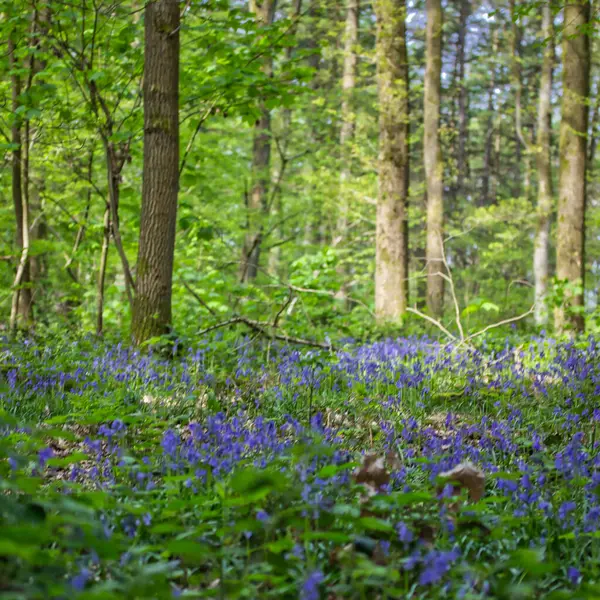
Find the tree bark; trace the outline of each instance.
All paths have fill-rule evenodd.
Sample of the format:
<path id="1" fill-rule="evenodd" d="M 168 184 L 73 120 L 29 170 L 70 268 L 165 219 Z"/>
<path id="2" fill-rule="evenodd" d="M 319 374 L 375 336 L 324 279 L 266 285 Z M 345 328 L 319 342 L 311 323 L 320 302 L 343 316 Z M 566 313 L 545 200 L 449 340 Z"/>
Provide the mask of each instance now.
<path id="1" fill-rule="evenodd" d="M 43 43 L 48 34 L 49 23 L 51 22 L 52 10 L 49 0 L 42 0 L 34 4 L 32 18 L 32 31 L 31 42 L 32 50 L 29 62 L 28 90 L 31 87 L 34 76 L 38 85 L 44 83 L 37 75 L 46 69 L 46 61 L 43 57 Z M 41 196 L 45 188 L 45 178 L 43 174 L 37 175 L 36 170 L 32 169 L 31 174 L 27 176 L 31 186 L 29 206 L 31 215 L 33 215 L 30 236 L 32 240 L 45 240 L 48 235 L 48 227 L 44 207 L 44 201 Z M 46 286 L 35 283 L 46 275 L 48 267 L 48 258 L 45 253 L 30 256 L 30 276 L 32 283 L 32 287 L 35 291 L 34 295 L 38 297 L 46 295 Z M 37 128 L 31 128 L 30 135 L 31 140 L 29 152 L 33 150 L 35 142 L 39 136 Z"/>
<path id="2" fill-rule="evenodd" d="M 511 54 L 510 65 L 510 79 L 514 94 L 514 119 L 515 161 L 514 196 L 520 196 L 522 190 L 521 181 L 521 162 L 522 150 L 527 151 L 528 147 L 522 131 L 522 85 L 520 48 L 521 44 L 521 33 L 520 28 L 515 16 L 515 0 L 509 0 L 509 10 L 511 19 L 510 40 L 510 50 Z"/>
<path id="3" fill-rule="evenodd" d="M 427 272 L 427 304 L 430 314 L 439 319 L 443 311 L 444 295 L 444 279 L 437 273 L 444 272 L 443 255 L 443 222 L 444 218 L 443 199 L 443 162 L 439 134 L 442 54 L 442 39 L 443 17 L 441 0 L 426 0 L 427 25 L 426 38 L 426 67 L 424 87 L 424 160 L 427 195 L 427 241 L 426 250 Z"/>
<path id="4" fill-rule="evenodd" d="M 103 332 L 103 320 L 104 298 L 105 283 L 111 232 L 110 204 L 107 202 L 105 207 L 103 223 L 103 235 L 100 260 L 97 283 L 97 292 L 96 301 L 97 305 L 96 324 L 96 333 L 99 337 Z"/>
<path id="5" fill-rule="evenodd" d="M 494 144 L 494 133 L 495 93 L 497 74 L 497 69 L 495 59 L 493 59 L 492 65 L 492 69 L 488 91 L 487 121 L 483 170 L 482 179 L 482 187 L 479 202 L 479 206 L 487 206 L 490 202 L 490 188 L 492 173 L 492 163 Z M 498 31 L 494 26 L 491 32 L 492 44 L 492 56 L 496 57 L 498 50 Z"/>
<path id="6" fill-rule="evenodd" d="M 550 222 L 553 206 L 553 197 L 551 163 L 551 98 L 554 60 L 553 23 L 552 11 L 550 5 L 544 5 L 542 9 L 542 38 L 545 42 L 539 93 L 537 127 L 537 162 L 538 182 L 537 205 L 537 226 L 534 247 L 535 310 L 535 321 L 538 326 L 546 325 L 548 318 L 546 300 L 549 270 L 549 248 Z"/>
<path id="7" fill-rule="evenodd" d="M 137 266 L 137 281 L 132 324 L 132 334 L 138 344 L 153 336 L 170 332 L 172 314 L 171 309 L 172 285 L 179 176 L 179 43 L 180 8 L 178 0 L 158 0 L 146 5 L 145 20 L 145 56 L 143 89 L 144 107 L 144 153 L 140 237 Z"/>
<path id="8" fill-rule="evenodd" d="M 258 273 L 264 227 L 264 220 L 269 213 L 268 197 L 270 178 L 271 152 L 271 112 L 262 101 L 260 110 L 261 114 L 255 126 L 253 146 L 252 175 L 252 185 L 247 204 L 247 230 L 243 246 L 240 267 L 240 282 L 254 281 Z M 272 24 L 276 6 L 276 0 L 250 0 L 250 9 L 260 26 L 267 26 Z M 272 76 L 272 59 L 268 54 L 263 61 L 263 72 L 268 76 Z"/>
<path id="9" fill-rule="evenodd" d="M 340 178 L 340 191 L 339 214 L 337 226 L 336 243 L 343 246 L 347 238 L 348 218 L 350 204 L 348 183 L 351 178 L 352 150 L 352 144 L 355 128 L 355 113 L 354 92 L 356 81 L 358 58 L 357 50 L 360 1 L 356 0 L 347 0 L 346 7 L 346 18 L 344 42 L 344 58 L 342 82 L 342 95 L 340 141 L 340 157 L 341 161 Z M 346 298 L 348 290 L 348 266 L 343 261 L 337 271 L 341 279 L 341 296 Z"/>
<path id="10" fill-rule="evenodd" d="M 340 200 L 340 216 L 338 224 L 338 236 L 344 240 L 348 222 L 348 213 L 349 203 L 345 187 L 351 175 L 350 163 L 351 159 L 351 143 L 354 135 L 355 125 L 354 103 L 353 101 L 358 59 L 356 48 L 358 41 L 359 7 L 359 0 L 347 0 L 347 7 L 344 44 L 344 59 L 342 83 L 341 127 L 340 132 L 341 161 L 340 180 L 341 195 Z"/>
<path id="11" fill-rule="evenodd" d="M 11 142 L 13 146 L 11 160 L 12 184 L 12 196 L 14 208 L 16 231 L 16 241 L 20 257 L 15 276 L 13 295 L 10 318 L 10 329 L 14 330 L 20 326 L 26 327 L 30 325 L 32 320 L 32 293 L 30 285 L 29 240 L 29 225 L 27 197 L 23 192 L 22 179 L 23 153 L 22 124 L 21 119 L 16 112 L 19 107 L 19 96 L 21 92 L 21 78 L 17 72 L 18 66 L 16 58 L 16 45 L 11 35 L 8 41 L 9 64 L 12 72 L 11 78 L 13 123 L 11 129 Z"/>
<path id="12" fill-rule="evenodd" d="M 280 155 L 279 173 L 276 179 L 279 183 L 273 191 L 272 195 L 276 222 L 273 232 L 276 234 L 278 243 L 285 238 L 285 229 L 283 224 L 285 207 L 283 201 L 281 186 L 283 175 L 287 161 L 283 156 L 287 157 L 287 151 L 290 144 L 292 133 L 292 112 L 290 106 L 283 109 L 282 124 L 282 140 L 280 143 Z M 270 246 L 269 252 L 268 273 L 274 276 L 281 276 L 281 244 Z M 296 34 L 299 20 L 302 9 L 302 0 L 295 0 L 290 8 L 290 18 L 293 24 L 290 30 L 290 34 Z M 286 48 L 285 57 L 286 62 L 290 62 L 292 58 L 294 47 L 290 45 Z"/>
<path id="13" fill-rule="evenodd" d="M 585 254 L 586 165 L 590 63 L 589 36 L 581 29 L 589 26 L 590 14 L 590 4 L 588 0 L 576 2 L 565 2 L 564 15 L 563 52 L 563 85 L 559 151 L 560 157 L 557 244 L 557 278 L 568 283 L 565 304 L 556 311 L 555 325 L 559 334 L 569 330 L 580 332 L 584 329 L 583 308 L 584 304 Z"/>
<path id="14" fill-rule="evenodd" d="M 379 193 L 377 207 L 375 299 L 377 321 L 382 322 L 399 322 L 406 311 L 408 301 L 408 200 L 409 178 L 409 104 L 408 99 L 409 79 L 405 29 L 406 5 L 404 0 L 375 0 L 374 5 L 377 21 L 377 36 L 376 47 L 379 105 Z"/>
<path id="15" fill-rule="evenodd" d="M 466 39 L 468 22 L 468 18 L 470 11 L 470 5 L 469 0 L 460 0 L 459 28 L 458 33 L 457 50 L 459 94 L 458 98 L 459 112 L 458 110 L 459 130 L 459 134 L 457 154 L 457 195 L 459 198 L 465 195 L 465 180 L 469 172 L 467 153 L 468 127 L 468 91 L 465 83 L 466 75 Z"/>

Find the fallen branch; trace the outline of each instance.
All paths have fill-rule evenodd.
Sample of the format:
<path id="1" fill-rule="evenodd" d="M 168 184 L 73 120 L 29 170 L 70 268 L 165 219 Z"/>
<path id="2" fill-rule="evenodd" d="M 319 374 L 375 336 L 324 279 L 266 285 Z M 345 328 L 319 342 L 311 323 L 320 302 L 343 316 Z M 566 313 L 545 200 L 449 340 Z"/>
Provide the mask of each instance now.
<path id="1" fill-rule="evenodd" d="M 304 339 L 291 336 L 284 332 L 278 334 L 273 332 L 274 325 L 271 323 L 253 320 L 248 318 L 239 316 L 216 324 L 197 333 L 198 337 L 204 335 L 212 331 L 238 324 L 243 324 L 258 333 L 267 337 L 294 344 L 318 348 L 330 351 L 334 350 L 333 344 L 327 344 Z"/>
<path id="2" fill-rule="evenodd" d="M 441 248 L 443 264 L 446 271 L 446 279 L 449 284 L 455 310 L 455 320 L 460 333 L 461 340 L 464 340 L 465 336 L 460 317 L 460 308 L 456 294 L 452 274 L 446 255 L 444 243 L 440 233 Z"/>
<path id="3" fill-rule="evenodd" d="M 407 306 L 407 312 L 410 312 L 426 320 L 434 325 L 447 335 L 450 339 L 454 341 L 458 341 L 458 338 L 454 335 L 447 329 L 438 321 L 416 309 Z"/>
<path id="4" fill-rule="evenodd" d="M 442 256 L 440 260 L 445 268 L 446 272 L 438 271 L 432 275 L 442 277 L 449 285 L 455 312 L 455 320 L 459 333 L 459 337 L 453 334 L 439 321 L 414 308 L 408 307 L 406 312 L 410 312 L 431 323 L 439 329 L 453 342 L 458 342 L 457 348 L 463 345 L 473 348 L 469 341 L 484 334 L 493 329 L 512 323 L 519 321 L 534 313 L 536 304 L 535 304 L 526 312 L 520 315 L 513 317 L 491 324 L 472 334 L 466 336 L 460 319 L 461 313 L 460 306 L 457 298 L 451 270 L 446 255 L 443 240 L 442 241 Z M 511 283 L 531 284 L 523 280 L 517 280 Z"/>
<path id="5" fill-rule="evenodd" d="M 483 334 L 492 329 L 508 324 L 519 321 L 534 313 L 536 305 L 535 302 L 530 309 L 526 312 L 518 316 L 506 319 L 493 324 L 487 326 L 481 330 L 465 338 L 464 342 L 468 342 L 470 340 Z"/>

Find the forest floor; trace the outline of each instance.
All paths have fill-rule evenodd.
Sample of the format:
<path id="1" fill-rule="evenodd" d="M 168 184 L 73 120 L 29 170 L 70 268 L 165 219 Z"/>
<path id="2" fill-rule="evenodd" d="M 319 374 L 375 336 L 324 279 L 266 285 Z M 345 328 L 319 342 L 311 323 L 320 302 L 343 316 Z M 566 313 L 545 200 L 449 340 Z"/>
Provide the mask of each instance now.
<path id="1" fill-rule="evenodd" d="M 167 598 L 176 597 L 337 599 L 342 598 L 600 598 L 600 460 L 595 432 L 600 416 L 600 350 L 592 339 L 568 344 L 535 337 L 516 348 L 507 343 L 483 345 L 479 350 L 451 347 L 426 338 L 388 340 L 366 345 L 349 345 L 335 353 L 302 350 L 245 339 L 221 339 L 217 336 L 192 348 L 177 348 L 172 357 L 89 340 L 4 343 L 0 350 L 0 486 L 0 591 L 3 598 Z"/>

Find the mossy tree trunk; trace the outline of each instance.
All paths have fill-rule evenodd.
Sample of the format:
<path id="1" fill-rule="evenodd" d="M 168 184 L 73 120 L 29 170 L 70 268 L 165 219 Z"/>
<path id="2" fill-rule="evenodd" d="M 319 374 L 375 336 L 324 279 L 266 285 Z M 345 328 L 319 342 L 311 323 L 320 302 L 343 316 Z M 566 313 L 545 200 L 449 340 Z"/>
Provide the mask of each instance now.
<path id="1" fill-rule="evenodd" d="M 140 235 L 137 265 L 137 281 L 132 324 L 132 336 L 139 343 L 151 337 L 169 332 L 171 325 L 171 301 L 179 174 L 179 117 L 178 113 L 179 93 L 179 36 L 180 6 L 178 0 L 158 0 L 147 4 L 145 15 L 145 55 L 143 92 L 144 104 L 144 157 Z"/>
<path id="2" fill-rule="evenodd" d="M 340 157 L 341 161 L 339 215 L 337 226 L 336 243 L 343 246 L 347 237 L 348 219 L 350 204 L 348 185 L 352 172 L 352 144 L 355 128 L 355 114 L 354 91 L 356 84 L 358 57 L 357 47 L 358 41 L 359 14 L 360 4 L 359 0 L 347 0 L 346 7 L 346 17 L 344 41 L 344 58 L 342 82 L 341 126 L 340 131 Z M 341 286 L 342 295 L 346 297 L 348 286 L 348 268 L 346 262 L 342 262 L 338 270 L 339 275 L 342 279 Z"/>
<path id="3" fill-rule="evenodd" d="M 405 32 L 406 0 L 375 0 L 374 5 L 377 21 L 377 34 L 376 49 L 379 104 L 379 193 L 377 207 L 375 295 L 376 317 L 379 322 L 399 322 L 405 313 L 408 302 L 408 201 L 409 179 L 409 139 L 408 64 Z"/>
<path id="4" fill-rule="evenodd" d="M 459 25 L 456 52 L 457 53 L 458 97 L 458 121 L 457 166 L 456 194 L 460 201 L 466 193 L 466 181 L 469 175 L 469 164 L 467 151 L 468 133 L 468 90 L 466 84 L 466 49 L 468 26 L 468 20 L 470 12 L 470 4 L 469 0 L 460 0 L 459 17 Z"/>
<path id="5" fill-rule="evenodd" d="M 11 129 L 11 142 L 13 146 L 11 155 L 12 191 L 16 230 L 16 242 L 19 258 L 14 283 L 14 287 L 10 318 L 10 326 L 11 330 L 21 327 L 27 327 L 31 325 L 33 319 L 32 308 L 32 297 L 29 252 L 29 229 L 28 198 L 23 188 L 23 157 L 27 155 L 27 151 L 23 152 L 22 120 L 16 111 L 20 106 L 20 96 L 22 92 L 22 85 L 17 57 L 18 48 L 14 40 L 15 36 L 10 36 L 8 43 L 9 66 L 12 72 L 11 79 L 13 121 Z"/>
<path id="6" fill-rule="evenodd" d="M 541 36 L 545 44 L 540 83 L 538 107 L 537 128 L 537 164 L 538 180 L 537 203 L 537 225 L 534 246 L 534 263 L 535 295 L 536 306 L 535 311 L 535 323 L 540 326 L 547 324 L 548 316 L 546 301 L 549 271 L 549 250 L 550 222 L 553 206 L 552 172 L 551 165 L 551 98 L 554 60 L 553 25 L 552 11 L 550 5 L 544 5 L 542 9 L 542 29 Z"/>
<path id="7" fill-rule="evenodd" d="M 556 311 L 555 325 L 559 334 L 566 331 L 581 332 L 584 328 L 583 307 L 584 303 L 585 243 L 586 174 L 590 58 L 588 29 L 590 18 L 590 4 L 588 0 L 565 2 L 564 12 L 562 112 L 561 117 L 559 151 L 560 156 L 557 243 L 557 278 L 568 283 L 565 304 Z"/>
<path id="8" fill-rule="evenodd" d="M 427 244 L 426 249 L 427 271 L 427 304 L 429 312 L 436 317 L 440 317 L 443 311 L 444 293 L 444 279 L 438 274 L 444 272 L 443 251 L 443 165 L 439 134 L 442 54 L 442 37 L 443 17 L 441 0 L 427 0 L 426 5 L 427 26 L 426 31 L 426 66 L 424 92 L 424 160 L 427 195 Z"/>

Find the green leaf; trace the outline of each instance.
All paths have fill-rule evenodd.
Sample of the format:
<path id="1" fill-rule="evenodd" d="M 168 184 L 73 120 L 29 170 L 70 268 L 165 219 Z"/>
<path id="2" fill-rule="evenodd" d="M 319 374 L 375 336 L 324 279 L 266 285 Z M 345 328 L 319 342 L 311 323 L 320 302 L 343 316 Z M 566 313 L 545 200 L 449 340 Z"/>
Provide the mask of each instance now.
<path id="1" fill-rule="evenodd" d="M 350 535 L 342 532 L 330 531 L 306 531 L 302 536 L 303 539 L 307 541 L 329 541 L 337 543 L 347 543 L 352 539 Z"/>
<path id="2" fill-rule="evenodd" d="M 358 521 L 358 524 L 361 525 L 365 529 L 376 531 L 385 532 L 393 532 L 394 528 L 392 524 L 388 521 L 380 519 L 375 517 L 370 516 L 361 517 Z"/>
<path id="3" fill-rule="evenodd" d="M 183 539 L 185 540 L 173 540 L 166 545 L 166 549 L 171 555 L 180 556 L 187 560 L 205 560 L 209 556 L 214 555 L 214 550 L 206 545 Z"/>

